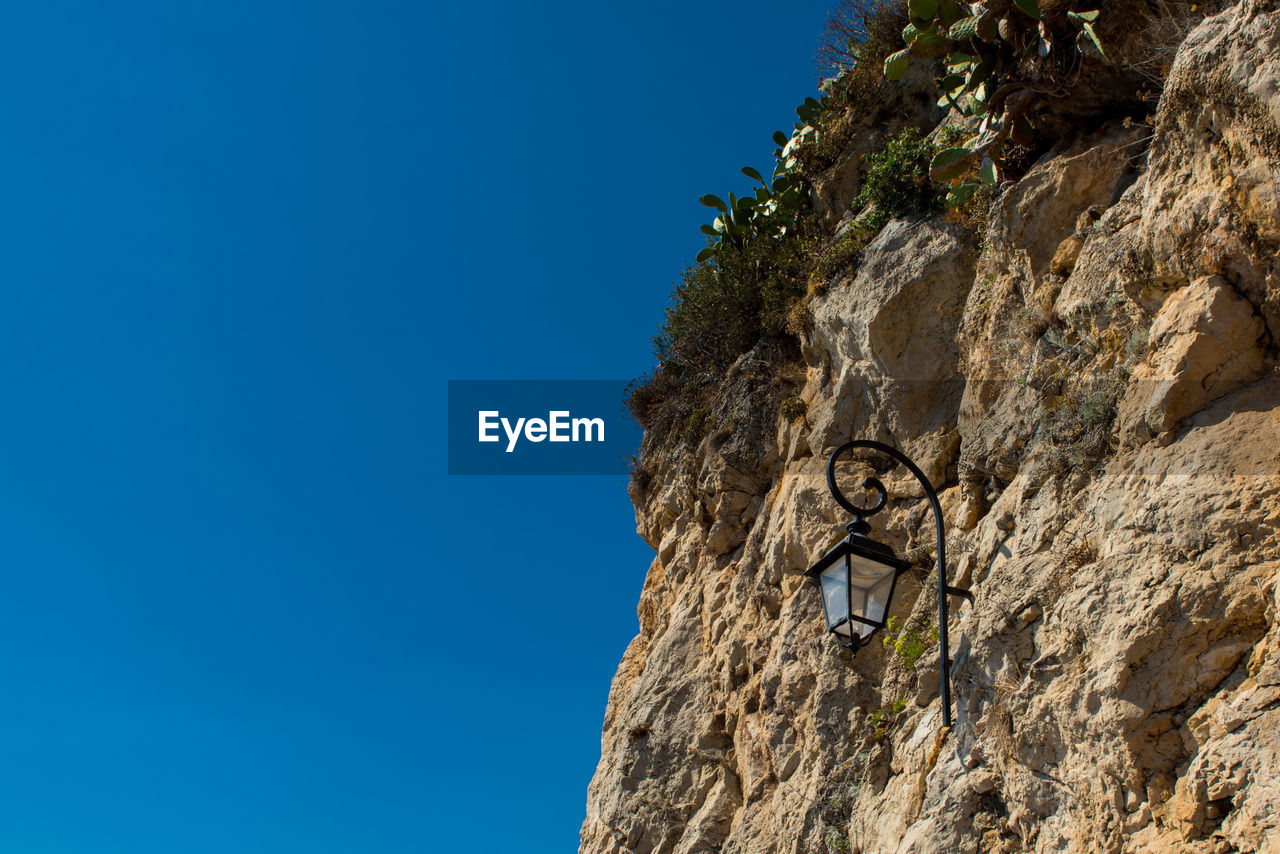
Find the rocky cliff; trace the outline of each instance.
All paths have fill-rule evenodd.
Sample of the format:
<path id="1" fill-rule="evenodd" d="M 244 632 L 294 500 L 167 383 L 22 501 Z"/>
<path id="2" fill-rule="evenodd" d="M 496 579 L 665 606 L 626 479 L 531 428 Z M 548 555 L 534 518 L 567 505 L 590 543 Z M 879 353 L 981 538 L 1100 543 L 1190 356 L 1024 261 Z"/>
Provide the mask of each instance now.
<path id="1" fill-rule="evenodd" d="M 994 199 L 982 241 L 947 217 L 889 223 L 853 263 L 808 300 L 800 364 L 780 370 L 764 344 L 735 363 L 717 402 L 717 429 L 695 448 L 651 447 L 648 481 L 632 485 L 640 534 L 657 550 L 639 602 L 640 632 L 626 651 L 610 691 L 599 766 L 589 790 L 582 854 L 1055 851 L 1280 852 L 1280 384 L 1276 347 L 1280 334 L 1280 3 L 1246 0 L 1198 23 L 1178 48 L 1151 121 L 1105 121 L 1068 132 Z M 941 493 L 949 539 L 949 582 L 972 589 L 976 604 L 951 603 L 957 725 L 942 735 L 931 587 L 933 519 L 911 479 L 873 459 L 848 464 L 844 478 L 875 465 L 892 496 L 875 532 L 921 565 L 900 582 L 894 633 L 851 656 L 823 632 L 819 600 L 800 574 L 848 521 L 826 492 L 826 454 L 852 436 L 892 442 L 918 461 Z M 780 394 L 804 399 L 803 416 L 779 414 Z"/>

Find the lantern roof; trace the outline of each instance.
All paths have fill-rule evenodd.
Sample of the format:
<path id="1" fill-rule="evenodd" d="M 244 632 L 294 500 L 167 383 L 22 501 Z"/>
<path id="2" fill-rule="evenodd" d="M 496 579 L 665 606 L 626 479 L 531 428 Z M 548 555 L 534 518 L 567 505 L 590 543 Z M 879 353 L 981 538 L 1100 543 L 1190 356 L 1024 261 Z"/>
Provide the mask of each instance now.
<path id="1" fill-rule="evenodd" d="M 911 566 L 910 562 L 898 557 L 889 546 L 859 534 L 854 533 L 842 539 L 826 552 L 804 575 L 815 577 L 847 555 L 860 556 L 892 567 L 898 572 L 904 571 Z"/>

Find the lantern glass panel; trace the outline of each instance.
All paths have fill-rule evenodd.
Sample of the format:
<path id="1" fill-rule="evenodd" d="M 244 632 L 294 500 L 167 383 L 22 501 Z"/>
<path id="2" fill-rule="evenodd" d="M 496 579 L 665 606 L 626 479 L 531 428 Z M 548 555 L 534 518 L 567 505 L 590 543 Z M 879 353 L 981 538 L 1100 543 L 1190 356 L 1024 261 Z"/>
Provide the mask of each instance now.
<path id="1" fill-rule="evenodd" d="M 893 588 L 896 571 L 894 567 L 860 555 L 850 555 L 849 580 L 853 590 L 853 601 L 854 613 L 877 625 L 854 621 L 860 638 L 864 639 L 884 623 L 886 611 Z"/>
<path id="2" fill-rule="evenodd" d="M 838 561 L 820 574 L 819 578 L 824 612 L 828 631 L 833 631 L 848 636 L 848 587 L 846 566 L 845 561 Z"/>

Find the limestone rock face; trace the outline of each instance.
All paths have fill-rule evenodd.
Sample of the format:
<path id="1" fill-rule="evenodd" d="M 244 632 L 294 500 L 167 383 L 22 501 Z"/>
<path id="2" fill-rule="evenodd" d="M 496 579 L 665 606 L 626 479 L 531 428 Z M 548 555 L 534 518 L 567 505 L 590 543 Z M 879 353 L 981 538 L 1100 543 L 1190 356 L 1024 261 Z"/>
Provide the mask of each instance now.
<path id="1" fill-rule="evenodd" d="M 1152 128 L 1106 124 L 1062 141 L 996 200 L 983 252 L 947 219 L 890 223 L 866 249 L 859 264 L 812 303 L 801 368 L 783 376 L 762 350 L 738 360 L 720 402 L 729 428 L 690 448 L 656 455 L 651 484 L 632 487 L 639 532 L 657 551 L 639 603 L 640 633 L 627 650 L 610 690 L 599 766 L 589 790 L 581 854 L 821 854 L 825 852 L 1280 852 L 1280 380 L 1275 351 L 1280 324 L 1280 7 L 1248 0 L 1201 23 L 1180 48 Z M 900 628 L 852 656 L 824 634 L 818 597 L 800 574 L 843 529 L 845 517 L 826 492 L 826 454 L 852 436 L 890 441 L 915 458 L 939 490 L 948 527 L 949 582 L 973 590 L 977 603 L 951 607 L 956 726 L 942 733 L 931 571 L 933 520 L 912 479 L 869 460 L 841 467 L 849 485 L 873 465 L 892 495 L 874 533 L 922 567 L 902 577 L 892 610 Z M 777 412 L 778 393 L 803 397 L 807 414 L 791 421 Z"/>
<path id="2" fill-rule="evenodd" d="M 870 245 L 852 280 L 839 283 L 813 310 L 813 333 L 805 340 L 807 361 L 814 366 L 809 445 L 831 449 L 851 436 L 856 424 L 859 434 L 909 438 L 912 451 L 925 456 L 924 444 L 930 446 L 929 458 L 946 459 L 936 448 L 955 445 L 955 411 L 963 389 L 956 330 L 972 280 L 975 251 L 967 244 L 959 227 L 937 219 L 924 222 L 891 222 Z M 941 485 L 945 471 L 930 472 L 934 485 Z"/>
<path id="3" fill-rule="evenodd" d="M 1216 275 L 1199 280 L 1175 292 L 1163 303 L 1152 324 L 1148 339 L 1150 351 L 1147 362 L 1134 371 L 1129 395 L 1121 405 L 1122 430 L 1131 438 L 1163 433 L 1219 396 L 1258 378 L 1265 364 L 1260 343 L 1265 331 L 1260 315 L 1225 280 Z"/>
<path id="4" fill-rule="evenodd" d="M 1280 333 L 1280 293 L 1275 284 L 1280 270 L 1280 191 L 1275 176 L 1280 153 L 1280 41 L 1274 3 L 1248 1 L 1206 21 L 1191 34 L 1179 52 L 1162 97 L 1150 157 L 1150 167 L 1141 200 L 1141 220 L 1134 232 L 1124 280 L 1125 290 L 1149 309 L 1156 309 L 1163 293 L 1206 275 L 1222 274 L 1261 314 L 1274 341 Z"/>

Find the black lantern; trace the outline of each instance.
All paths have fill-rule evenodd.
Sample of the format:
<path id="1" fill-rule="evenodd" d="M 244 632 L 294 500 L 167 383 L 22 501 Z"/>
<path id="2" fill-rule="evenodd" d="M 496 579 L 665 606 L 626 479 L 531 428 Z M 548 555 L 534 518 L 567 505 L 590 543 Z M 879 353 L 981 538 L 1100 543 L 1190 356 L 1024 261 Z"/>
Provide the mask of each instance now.
<path id="1" fill-rule="evenodd" d="M 947 624 L 947 597 L 954 594 L 973 602 L 970 592 L 946 584 L 945 536 L 940 505 L 936 493 L 928 479 L 912 461 L 895 448 L 873 440 L 854 440 L 841 445 L 830 457 L 827 469 L 828 486 L 836 502 L 856 517 L 847 527 L 849 535 L 827 551 L 806 574 L 819 588 L 828 631 L 845 647 L 855 650 L 869 642 L 874 633 L 885 626 L 897 578 L 912 565 L 895 555 L 890 546 L 872 540 L 866 518 L 882 510 L 887 502 L 887 493 L 880 481 L 872 476 L 863 480 L 862 487 L 878 494 L 873 506 L 862 508 L 850 503 L 835 482 L 836 459 L 845 452 L 860 448 L 869 448 L 888 455 L 904 465 L 921 483 L 930 501 L 936 525 L 941 691 L 944 727 L 951 727 L 950 688 L 950 665 Z"/>
<path id="2" fill-rule="evenodd" d="M 910 567 L 909 563 L 896 557 L 891 548 L 868 538 L 866 530 L 853 531 L 825 554 L 806 574 L 817 583 L 821 593 L 827 627 L 846 648 L 854 649 L 866 643 L 874 632 L 884 627 L 897 578 Z"/>

